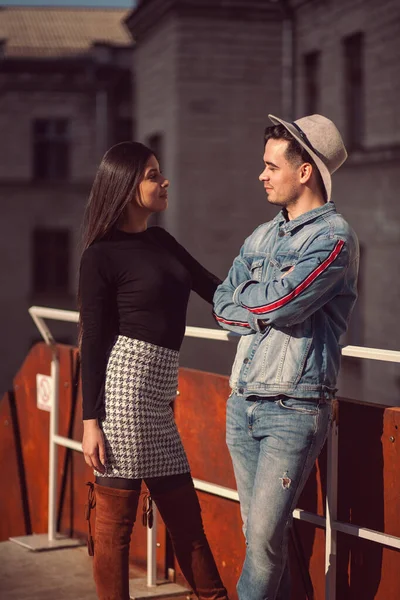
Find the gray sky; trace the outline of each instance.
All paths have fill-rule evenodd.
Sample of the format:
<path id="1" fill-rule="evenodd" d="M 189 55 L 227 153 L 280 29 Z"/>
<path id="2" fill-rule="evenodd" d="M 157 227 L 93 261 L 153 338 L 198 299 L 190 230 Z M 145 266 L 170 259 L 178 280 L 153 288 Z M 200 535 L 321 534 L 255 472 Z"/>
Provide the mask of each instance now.
<path id="1" fill-rule="evenodd" d="M 59 6 L 57 7 L 66 6 L 74 6 L 115 7 L 113 8 L 124 7 L 131 8 L 135 4 L 135 0 L 0 0 L 0 6 Z"/>

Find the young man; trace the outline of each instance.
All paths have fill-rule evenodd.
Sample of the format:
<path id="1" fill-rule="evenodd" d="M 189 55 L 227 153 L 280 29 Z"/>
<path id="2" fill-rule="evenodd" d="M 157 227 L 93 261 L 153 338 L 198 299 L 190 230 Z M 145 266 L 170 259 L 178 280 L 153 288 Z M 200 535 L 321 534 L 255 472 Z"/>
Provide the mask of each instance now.
<path id="1" fill-rule="evenodd" d="M 348 156 L 338 130 L 330 120 L 320 115 L 308 116 L 290 123 L 269 114 L 274 125 L 265 130 L 264 169 L 259 178 L 264 185 L 268 201 L 282 209 L 273 220 L 260 226 L 247 238 L 226 279 L 217 289 L 214 299 L 215 318 L 223 328 L 243 334 L 239 343 L 230 381 L 232 392 L 227 404 L 227 442 L 234 466 L 247 546 L 245 562 L 238 585 L 239 600 L 289 600 L 290 582 L 287 551 L 288 535 L 298 498 L 327 436 L 340 361 L 339 339 L 346 329 L 357 294 L 356 287 L 359 253 L 356 235 L 331 202 L 331 174 L 339 168 Z"/>

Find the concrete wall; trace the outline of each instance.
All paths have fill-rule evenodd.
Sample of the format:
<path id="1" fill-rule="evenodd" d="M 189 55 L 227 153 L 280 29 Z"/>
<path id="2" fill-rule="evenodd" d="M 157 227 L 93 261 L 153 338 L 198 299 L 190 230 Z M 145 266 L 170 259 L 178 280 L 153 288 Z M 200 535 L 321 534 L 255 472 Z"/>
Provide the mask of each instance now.
<path id="1" fill-rule="evenodd" d="M 153 133 L 162 133 L 164 137 L 164 170 L 171 183 L 169 208 L 164 217 L 164 224 L 190 252 L 210 270 L 223 278 L 246 236 L 261 222 L 269 219 L 273 213 L 267 204 L 258 176 L 262 169 L 263 131 L 268 122 L 267 112 L 279 112 L 281 101 L 281 20 L 236 20 L 186 14 L 179 15 L 172 12 L 138 43 L 133 56 L 136 86 L 136 116 L 139 140 L 146 141 Z M 183 364 L 202 369 L 225 373 L 229 371 L 234 349 L 211 342 L 185 340 L 182 352 Z M 215 327 L 210 308 L 194 295 L 190 303 L 188 324 Z"/>
<path id="2" fill-rule="evenodd" d="M 2 359 L 0 374 L 0 390 L 4 391 L 10 387 L 13 377 L 33 340 L 41 337 L 27 311 L 31 304 L 75 309 L 79 252 L 80 230 L 83 212 L 98 158 L 96 151 L 94 96 L 82 93 L 33 91 L 18 91 L 9 90 L 2 93 L 0 100 L 0 196 L 1 208 L 0 231 L 0 250 L 2 257 L 0 272 L 0 307 L 1 321 L 0 352 Z M 32 292 L 32 233 L 36 227 L 47 228 L 61 228 L 69 230 L 71 243 L 70 253 L 68 294 L 63 297 L 35 297 Z M 65 118 L 70 120 L 70 177 L 64 182 L 32 182 L 33 147 L 32 142 L 32 121 L 37 118 Z M 74 341 L 76 337 L 76 326 L 54 323 L 50 326 L 57 336 Z"/>
<path id="3" fill-rule="evenodd" d="M 400 81 L 398 74 L 400 55 L 400 4 L 395 0 L 386 0 L 380 4 L 367 0 L 335 0 L 335 2 L 310 2 L 296 11 L 297 103 L 296 117 L 303 116 L 305 103 L 303 58 L 308 52 L 321 51 L 321 63 L 319 88 L 320 105 L 317 109 L 336 123 L 346 140 L 346 108 L 344 94 L 344 68 L 342 39 L 359 31 L 364 33 L 365 55 L 364 61 L 365 115 L 363 148 L 349 154 L 349 159 L 338 173 L 333 176 L 333 198 L 338 208 L 355 228 L 362 247 L 362 259 L 360 277 L 360 295 L 348 343 L 399 351 L 400 325 L 396 316 L 400 300 L 400 270 L 396 262 L 400 247 L 400 210 L 397 198 L 400 184 L 400 129 L 399 125 Z M 392 404 L 400 404 L 400 374 L 397 365 L 366 361 L 357 365 L 353 360 L 351 366 L 347 363 L 343 378 L 353 382 L 343 393 L 348 396 Z M 357 373 L 355 377 L 350 374 L 353 369 Z"/>
<path id="4" fill-rule="evenodd" d="M 89 187 L 78 190 L 56 186 L 46 189 L 40 188 L 33 190 L 23 186 L 5 186 L 0 184 L 1 219 L 0 224 L 0 252 L 2 257 L 0 275 L 0 306 L 1 322 L 0 353 L 2 357 L 0 373 L 0 390 L 10 389 L 12 379 L 34 339 L 41 337 L 28 312 L 29 305 L 36 304 L 45 306 L 76 309 L 75 297 L 79 260 L 80 225 Z M 70 253 L 69 292 L 65 297 L 34 296 L 32 292 L 32 233 L 36 226 L 48 228 L 64 228 L 69 230 L 71 242 Z M 76 338 L 76 325 L 53 323 L 50 327 L 57 337 L 66 338 L 74 342 Z"/>
<path id="5" fill-rule="evenodd" d="M 13 180 L 30 182 L 32 175 L 32 123 L 34 119 L 44 119 L 61 118 L 70 120 L 71 152 L 71 176 L 69 181 L 86 181 L 92 178 L 98 158 L 93 150 L 96 144 L 94 115 L 95 107 L 95 95 L 82 93 L 62 92 L 34 91 L 17 91 L 11 90 L 2 92 L 0 99 L 0 128 L 2 139 L 0 146 L 0 180 Z"/>
<path id="6" fill-rule="evenodd" d="M 214 15 L 181 15 L 172 11 L 139 41 L 135 52 L 135 69 L 138 88 L 137 118 L 141 140 L 156 131 L 165 135 L 165 170 L 172 180 L 171 206 L 165 217 L 165 225 L 194 255 L 219 276 L 224 277 L 243 240 L 258 224 L 271 218 L 276 212 L 267 205 L 257 177 L 261 169 L 262 135 L 269 113 L 282 114 L 284 102 L 282 95 L 282 33 L 278 18 L 253 21 L 218 18 Z M 400 52 L 400 5 L 394 0 L 385 0 L 384 7 L 368 0 L 302 3 L 294 0 L 292 4 L 295 16 L 295 117 L 304 116 L 305 105 L 303 56 L 318 49 L 321 55 L 319 112 L 333 119 L 346 139 L 346 114 L 342 38 L 358 32 L 364 32 L 365 44 L 365 107 L 364 148 L 350 155 L 348 162 L 333 178 L 333 198 L 338 208 L 355 228 L 362 246 L 360 295 L 346 343 L 398 350 L 400 327 L 394 318 L 400 297 L 400 270 L 392 263 L 400 246 L 400 215 L 396 198 L 400 182 L 399 159 L 400 127 L 397 107 L 400 101 L 400 86 L 397 69 Z M 396 404 L 399 397 L 399 375 L 394 365 L 346 359 L 342 365 L 341 392 L 350 397 Z M 225 373 L 229 370 L 235 347 L 213 342 L 185 341 L 181 358 L 185 365 Z M 191 325 L 214 326 L 209 308 L 196 298 L 192 298 L 188 320 Z"/>
<path id="7" fill-rule="evenodd" d="M 170 181 L 170 207 L 162 218 L 163 225 L 172 232 L 176 232 L 179 207 L 177 199 L 178 193 L 178 175 L 176 159 L 177 150 L 179 107 L 176 82 L 178 47 L 178 24 L 173 17 L 168 17 L 156 26 L 152 36 L 146 38 L 136 47 L 133 57 L 133 68 L 135 83 L 135 119 L 137 126 L 137 140 L 147 144 L 150 136 L 157 135 L 163 135 L 163 148 L 162 167 L 163 171 Z"/>
<path id="8" fill-rule="evenodd" d="M 260 223 L 269 219 L 277 212 L 267 204 L 258 176 L 262 168 L 262 131 L 268 123 L 267 113 L 283 114 L 281 17 L 264 13 L 259 19 L 247 18 L 245 9 L 237 19 L 238 0 L 231 8 L 219 12 L 209 3 L 207 11 L 171 10 L 151 21 L 151 30 L 138 38 L 132 61 L 135 96 L 131 108 L 135 118 L 137 138 L 146 143 L 153 134 L 163 136 L 163 170 L 171 181 L 169 209 L 161 221 L 205 266 L 223 278 L 246 236 Z M 338 208 L 355 228 L 363 248 L 359 299 L 347 343 L 397 349 L 400 330 L 396 316 L 400 297 L 400 271 L 395 263 L 400 243 L 400 210 L 397 198 L 400 181 L 400 134 L 398 110 L 400 86 L 397 70 L 400 54 L 400 6 L 396 0 L 387 0 L 379 6 L 369 0 L 292 2 L 295 11 L 296 117 L 304 115 L 304 53 L 321 50 L 320 112 L 333 119 L 345 136 L 344 71 L 341 39 L 361 30 L 365 36 L 365 148 L 352 154 L 344 167 L 333 178 L 333 196 Z M 96 132 L 95 99 L 91 94 L 72 92 L 14 92 L 4 86 L 0 100 L 0 195 L 4 216 L 0 224 L 0 245 L 6 258 L 1 272 L 3 328 L 7 335 L 20 340 L 27 325 L 25 310 L 29 303 L 30 233 L 36 224 L 67 226 L 73 230 L 72 274 L 77 272 L 78 254 L 76 247 L 82 211 L 99 156 L 98 145 L 103 136 Z M 71 180 L 64 186 L 31 186 L 31 119 L 50 116 L 71 118 L 72 153 Z M 342 376 L 343 395 L 397 404 L 400 387 L 397 365 L 345 360 Z M 234 345 L 203 341 L 183 342 L 182 364 L 228 374 L 234 352 Z M 190 306 L 188 321 L 192 325 L 214 326 L 210 307 L 194 296 Z M 22 341 L 15 351 L 9 350 L 3 369 L 10 375 L 21 356 Z M 118 110 L 127 117 L 126 105 Z M 260 3 L 252 2 L 249 13 Z"/>
<path id="9" fill-rule="evenodd" d="M 372 0 L 337 0 L 330 2 L 311 1 L 296 11 L 297 31 L 296 47 L 297 65 L 297 88 L 298 114 L 304 114 L 304 73 L 302 58 L 305 53 L 317 50 L 322 52 L 320 92 L 321 104 L 319 111 L 333 120 L 343 132 L 345 127 L 345 111 L 342 42 L 343 38 L 358 32 L 363 32 L 365 37 L 365 92 L 366 128 L 365 147 L 370 148 L 400 143 L 400 115 L 397 109 L 400 101 L 400 80 L 398 76 L 398 63 L 400 56 L 400 6 L 397 0 L 385 0 L 379 4 Z M 299 3 L 292 2 L 293 6 Z"/>

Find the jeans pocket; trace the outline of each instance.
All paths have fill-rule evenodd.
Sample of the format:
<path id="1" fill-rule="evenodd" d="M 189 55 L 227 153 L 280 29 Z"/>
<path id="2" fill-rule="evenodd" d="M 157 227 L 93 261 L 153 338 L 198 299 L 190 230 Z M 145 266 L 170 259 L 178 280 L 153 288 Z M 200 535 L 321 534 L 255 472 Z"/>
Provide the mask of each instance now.
<path id="1" fill-rule="evenodd" d="M 306 414 L 314 416 L 318 414 L 319 408 L 319 400 L 312 400 L 288 398 L 281 398 L 278 400 L 278 404 L 282 409 L 304 414 Z"/>

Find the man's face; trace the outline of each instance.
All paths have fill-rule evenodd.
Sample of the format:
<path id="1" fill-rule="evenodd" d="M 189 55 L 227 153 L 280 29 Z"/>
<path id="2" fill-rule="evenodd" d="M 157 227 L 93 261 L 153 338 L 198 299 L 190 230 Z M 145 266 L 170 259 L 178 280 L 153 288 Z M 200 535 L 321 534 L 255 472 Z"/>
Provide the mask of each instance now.
<path id="1" fill-rule="evenodd" d="M 263 158 L 265 167 L 259 178 L 264 185 L 268 200 L 272 204 L 282 207 L 287 207 L 296 203 L 300 195 L 302 188 L 300 181 L 300 166 L 296 167 L 286 159 L 285 152 L 288 145 L 288 141 L 284 140 L 269 139 L 266 144 Z"/>

